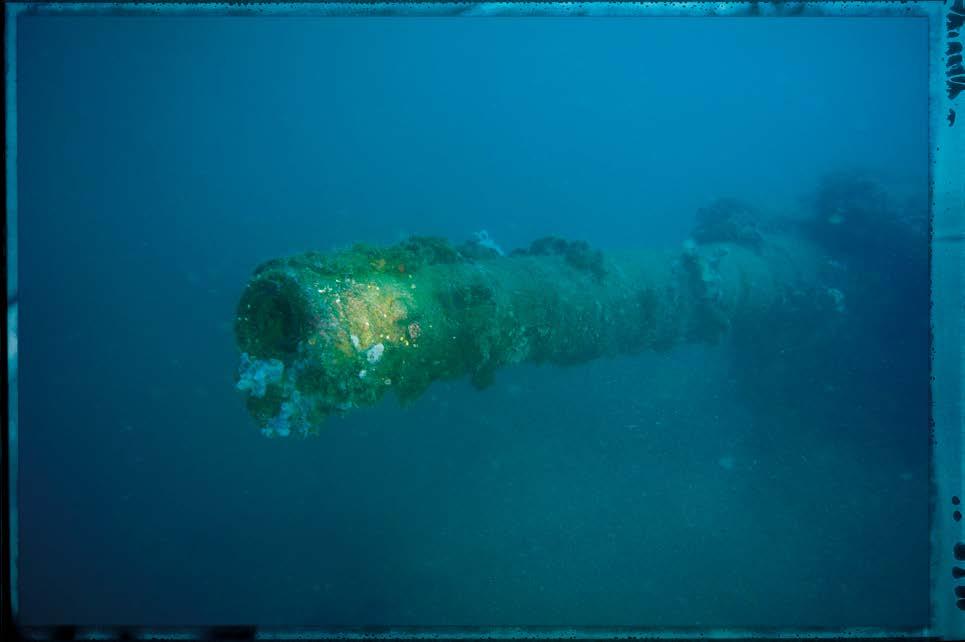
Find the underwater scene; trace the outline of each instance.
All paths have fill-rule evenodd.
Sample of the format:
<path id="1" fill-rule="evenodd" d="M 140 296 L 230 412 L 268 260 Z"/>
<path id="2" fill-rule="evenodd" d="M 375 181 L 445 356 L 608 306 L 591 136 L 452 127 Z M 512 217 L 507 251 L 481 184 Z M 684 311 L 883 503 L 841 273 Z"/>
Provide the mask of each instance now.
<path id="1" fill-rule="evenodd" d="M 19 482 L 19 605 L 22 624 L 344 626 L 923 627 L 929 611 L 929 282 L 927 21 L 918 19 L 810 19 L 102 16 L 22 16 L 17 27 Z"/>

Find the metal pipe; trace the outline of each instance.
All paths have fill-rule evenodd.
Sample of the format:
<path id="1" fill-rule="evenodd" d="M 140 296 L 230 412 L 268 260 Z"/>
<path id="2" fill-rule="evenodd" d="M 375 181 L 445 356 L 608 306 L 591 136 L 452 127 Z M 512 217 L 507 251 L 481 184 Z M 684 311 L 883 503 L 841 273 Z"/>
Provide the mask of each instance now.
<path id="1" fill-rule="evenodd" d="M 823 316 L 842 310 L 841 293 L 822 284 L 822 269 L 828 260 L 815 245 L 796 235 L 696 235 L 681 248 L 606 255 L 582 243 L 547 237 L 505 256 L 485 244 L 472 242 L 456 247 L 442 239 L 415 237 L 394 246 L 379 248 L 361 245 L 337 253 L 309 253 L 270 261 L 258 267 L 240 299 L 235 328 L 242 359 L 237 386 L 245 392 L 248 409 L 266 436 L 315 435 L 327 416 L 374 404 L 391 390 L 403 403 L 419 397 L 433 381 L 468 376 L 479 389 L 487 387 L 500 367 L 523 362 L 573 364 L 607 356 L 669 349 L 686 342 L 714 342 L 735 325 L 751 327 L 776 307 L 805 302 Z"/>

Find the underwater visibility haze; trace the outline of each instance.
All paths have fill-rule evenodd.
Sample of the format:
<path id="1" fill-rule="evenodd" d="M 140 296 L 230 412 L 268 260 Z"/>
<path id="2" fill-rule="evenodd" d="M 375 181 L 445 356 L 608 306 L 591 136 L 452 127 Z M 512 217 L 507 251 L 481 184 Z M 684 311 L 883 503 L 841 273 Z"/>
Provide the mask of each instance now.
<path id="1" fill-rule="evenodd" d="M 919 19 L 724 19 L 113 17 L 23 16 L 18 23 L 20 494 L 20 602 L 24 624 L 557 625 L 920 627 L 928 618 L 928 289 L 927 24 Z"/>

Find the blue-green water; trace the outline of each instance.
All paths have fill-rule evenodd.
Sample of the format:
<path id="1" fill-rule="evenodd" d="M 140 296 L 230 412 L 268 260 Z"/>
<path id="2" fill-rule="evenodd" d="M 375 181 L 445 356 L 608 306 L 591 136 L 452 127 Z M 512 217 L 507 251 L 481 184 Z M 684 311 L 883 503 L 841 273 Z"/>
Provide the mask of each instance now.
<path id="1" fill-rule="evenodd" d="M 893 244 L 874 237 L 850 249 L 849 275 L 874 287 L 894 283 L 887 300 L 854 302 L 873 321 L 826 370 L 795 370 L 795 346 L 788 346 L 786 376 L 746 389 L 728 342 L 560 368 L 523 366 L 500 371 L 492 388 L 478 393 L 465 381 L 437 383 L 409 409 L 389 402 L 332 421 L 317 440 L 267 440 L 259 434 L 234 386 L 238 357 L 232 333 L 235 305 L 254 266 L 290 252 L 430 234 L 461 240 L 484 228 L 506 249 L 552 233 L 606 249 L 679 246 L 693 228 L 695 211 L 720 196 L 737 196 L 774 215 L 806 211 L 824 173 L 867 167 L 904 208 L 923 214 L 927 181 L 926 31 L 923 20 L 370 19 L 26 17 L 18 26 L 20 389 L 20 600 L 27 624 L 505 624 L 706 626 L 921 626 L 927 621 L 927 289 L 924 252 L 894 255 Z"/>

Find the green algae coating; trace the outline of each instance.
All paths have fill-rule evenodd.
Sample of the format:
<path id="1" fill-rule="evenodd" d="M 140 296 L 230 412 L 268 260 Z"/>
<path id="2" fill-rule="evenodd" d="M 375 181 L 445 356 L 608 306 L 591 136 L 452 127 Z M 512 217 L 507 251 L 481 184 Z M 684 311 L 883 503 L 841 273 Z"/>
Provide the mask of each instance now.
<path id="1" fill-rule="evenodd" d="M 642 251 L 609 257 L 583 243 L 547 237 L 505 257 L 473 243 L 457 247 L 440 238 L 416 237 L 384 249 L 361 244 L 337 253 L 308 253 L 270 261 L 258 267 L 240 299 L 235 327 L 239 349 L 254 359 L 278 359 L 285 364 L 283 379 L 268 385 L 263 396 L 247 395 L 248 410 L 259 424 L 267 427 L 289 401 L 289 413 L 303 434 L 315 434 L 327 416 L 374 404 L 391 390 L 403 404 L 419 397 L 433 381 L 467 376 L 480 390 L 491 384 L 499 367 L 522 362 L 574 364 L 605 356 L 669 349 L 683 342 L 716 341 L 734 322 L 770 305 L 797 282 L 811 278 L 800 269 L 813 263 L 811 249 L 778 238 L 754 248 L 732 243 L 711 243 L 670 251 Z"/>

